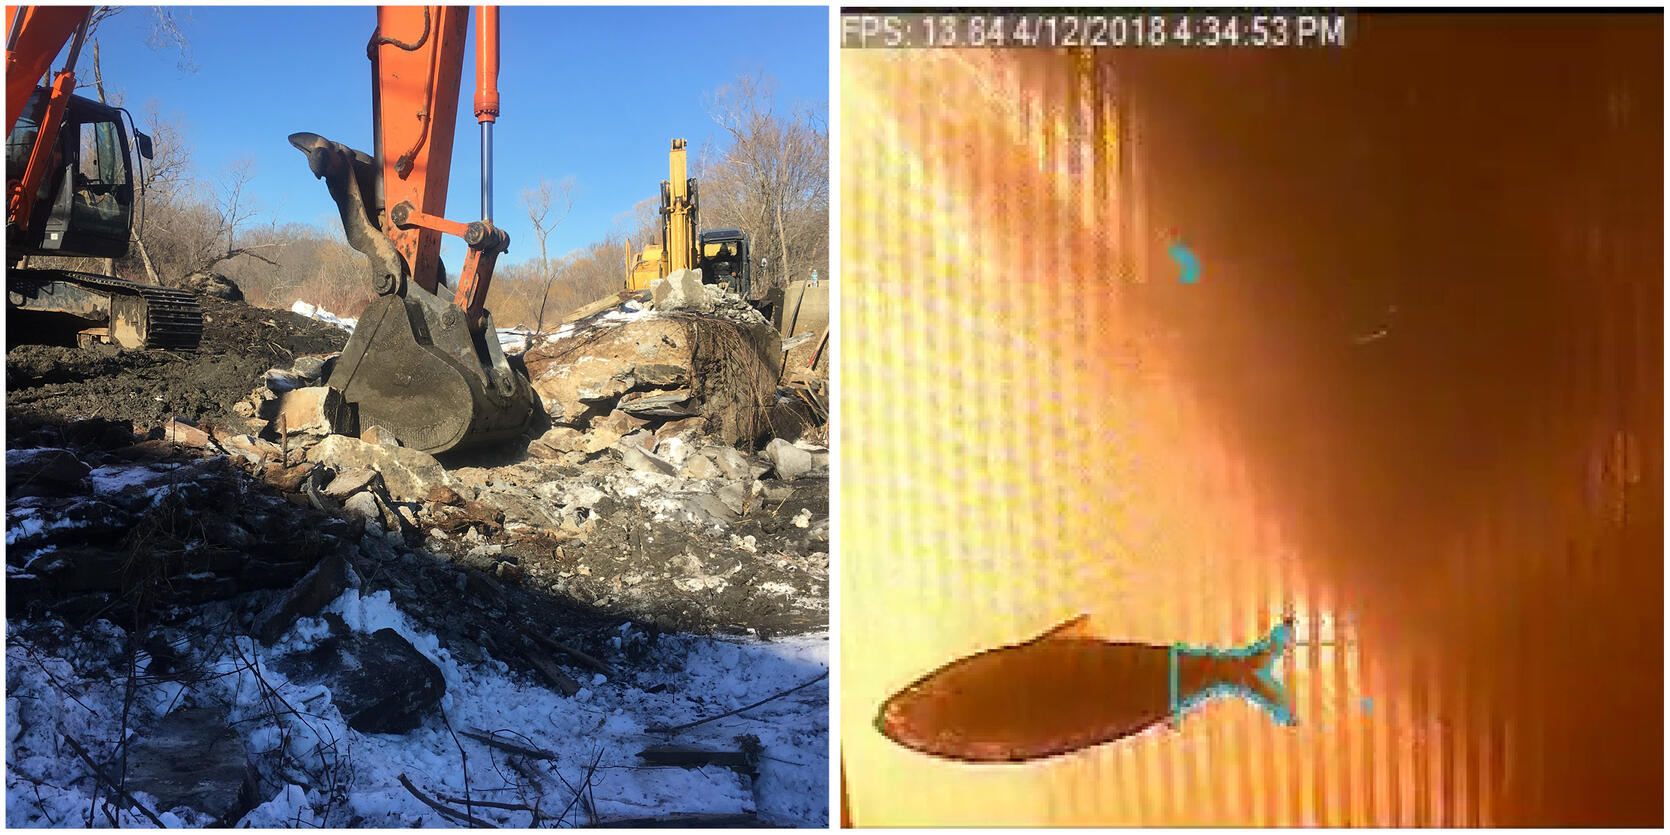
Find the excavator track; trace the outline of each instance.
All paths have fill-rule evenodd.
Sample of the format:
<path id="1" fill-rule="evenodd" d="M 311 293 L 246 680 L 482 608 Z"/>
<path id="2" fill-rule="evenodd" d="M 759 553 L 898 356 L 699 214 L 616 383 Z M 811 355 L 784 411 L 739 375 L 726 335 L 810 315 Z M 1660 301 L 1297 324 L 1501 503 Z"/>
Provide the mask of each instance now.
<path id="1" fill-rule="evenodd" d="M 90 329 L 83 334 L 115 342 L 127 349 L 160 349 L 178 351 L 195 351 L 200 345 L 203 328 L 202 309 L 195 295 L 188 291 L 136 283 L 94 274 L 62 270 L 20 270 L 9 275 L 8 290 L 15 304 L 20 294 L 25 300 L 22 307 L 51 310 L 63 308 L 36 300 L 78 289 L 86 291 L 82 298 L 101 300 L 107 327 Z"/>

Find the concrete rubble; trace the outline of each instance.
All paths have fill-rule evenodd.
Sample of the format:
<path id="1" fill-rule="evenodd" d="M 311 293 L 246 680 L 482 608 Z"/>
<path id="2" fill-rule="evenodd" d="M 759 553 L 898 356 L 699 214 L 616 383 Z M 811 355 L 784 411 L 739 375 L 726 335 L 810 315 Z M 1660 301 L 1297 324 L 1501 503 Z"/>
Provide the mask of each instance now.
<path id="1" fill-rule="evenodd" d="M 340 393 L 326 384 L 337 354 L 306 355 L 260 374 L 230 421 L 171 417 L 150 428 L 99 418 L 11 433 L 7 453 L 7 612 L 12 620 L 137 624 L 134 641 L 148 634 L 146 675 L 165 678 L 171 668 L 170 625 L 183 611 L 221 606 L 234 633 L 274 650 L 323 616 L 331 631 L 304 653 L 275 659 L 273 671 L 299 687 L 324 688 L 349 727 L 369 734 L 405 734 L 430 717 L 449 686 L 435 665 L 394 630 L 348 628 L 328 609 L 348 593 L 385 596 L 460 662 L 506 664 L 581 700 L 594 673 L 551 647 L 554 634 L 591 656 L 625 664 L 646 653 L 660 631 L 774 636 L 827 630 L 829 531 L 827 426 L 785 437 L 773 433 L 784 403 L 806 397 L 779 386 L 783 341 L 750 307 L 686 277 L 661 289 L 658 309 L 625 304 L 536 339 L 523 358 L 551 417 L 510 449 L 442 459 L 407 447 L 382 426 L 354 427 Z M 248 811 L 252 755 L 270 772 L 274 753 L 244 752 L 223 713 L 191 706 L 193 685 L 184 682 L 187 706 L 136 735 L 134 775 L 161 810 L 187 806 L 227 825 Z M 615 624 L 627 619 L 650 637 L 623 644 Z M 193 761 L 175 749 L 196 745 L 211 753 Z"/>

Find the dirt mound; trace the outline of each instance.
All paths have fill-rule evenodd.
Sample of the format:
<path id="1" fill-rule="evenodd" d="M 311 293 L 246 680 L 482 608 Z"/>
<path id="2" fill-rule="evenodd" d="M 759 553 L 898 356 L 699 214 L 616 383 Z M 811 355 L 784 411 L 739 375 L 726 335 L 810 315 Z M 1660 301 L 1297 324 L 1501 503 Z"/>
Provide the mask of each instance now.
<path id="1" fill-rule="evenodd" d="M 8 416 L 25 424 L 60 423 L 79 418 L 96 417 L 131 420 L 141 432 L 174 416 L 236 425 L 242 419 L 229 408 L 248 394 L 268 367 L 288 367 L 297 356 L 341 351 L 349 335 L 338 328 L 285 311 L 263 309 L 210 297 L 199 297 L 206 317 L 201 347 L 195 354 L 152 351 L 105 353 L 53 346 L 21 345 L 8 351 L 6 375 Z"/>

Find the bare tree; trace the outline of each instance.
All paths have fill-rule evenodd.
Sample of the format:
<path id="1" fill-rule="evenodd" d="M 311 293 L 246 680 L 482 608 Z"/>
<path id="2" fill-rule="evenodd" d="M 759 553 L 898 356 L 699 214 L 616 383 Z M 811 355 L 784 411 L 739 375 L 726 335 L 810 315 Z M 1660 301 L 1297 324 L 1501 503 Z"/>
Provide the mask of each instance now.
<path id="1" fill-rule="evenodd" d="M 256 203 L 244 192 L 254 174 L 254 157 L 247 155 L 227 165 L 217 189 L 218 195 L 216 206 L 219 218 L 219 227 L 212 238 L 218 245 L 223 245 L 224 249 L 211 254 L 204 263 L 192 272 L 205 271 L 224 261 L 245 255 L 276 266 L 276 262 L 254 251 L 278 245 L 274 243 L 261 243 L 240 246 L 242 236 L 250 222 L 258 218 L 260 213 Z"/>
<path id="2" fill-rule="evenodd" d="M 816 109 L 801 106 L 790 117 L 776 113 L 774 81 L 764 75 L 747 74 L 717 90 L 708 103 L 709 114 L 724 131 L 728 145 L 718 159 L 702 164 L 704 225 L 711 226 L 735 225 L 752 233 L 755 253 L 776 261 L 762 285 L 781 285 L 827 263 L 829 182 L 827 127 Z"/>
<path id="3" fill-rule="evenodd" d="M 160 135 L 154 126 L 158 123 L 152 103 L 153 146 L 167 149 L 170 156 L 159 169 L 155 158 L 148 171 L 142 159 L 136 180 L 139 186 L 140 218 L 144 215 L 150 188 L 159 181 L 172 182 L 181 176 L 188 165 L 188 155 L 178 141 L 178 130 L 165 137 Z M 164 7 L 154 7 L 151 26 L 146 38 L 147 45 L 156 50 L 176 50 L 179 56 L 178 67 L 183 71 L 194 72 L 196 68 L 190 59 L 190 44 L 175 11 Z M 88 17 L 87 35 L 92 45 L 92 83 L 100 103 L 122 107 L 123 94 L 118 90 L 114 95 L 108 93 L 102 71 L 101 41 L 96 34 L 102 23 L 124 11 L 124 7 L 98 6 Z M 162 284 L 161 279 L 141 233 L 141 229 L 137 224 L 130 232 L 130 241 L 148 280 L 154 284 Z M 115 275 L 116 258 L 103 259 L 106 274 Z"/>
<path id="4" fill-rule="evenodd" d="M 572 195 L 575 180 L 570 176 L 555 184 L 547 179 L 541 179 L 536 185 L 523 189 L 522 200 L 534 227 L 540 250 L 538 266 L 540 285 L 540 301 L 537 318 L 536 330 L 542 333 L 547 300 L 551 285 L 557 274 L 552 268 L 548 257 L 547 244 L 549 234 L 570 214 L 573 204 Z M 549 217 L 557 203 L 561 204 L 560 213 L 554 220 Z"/>

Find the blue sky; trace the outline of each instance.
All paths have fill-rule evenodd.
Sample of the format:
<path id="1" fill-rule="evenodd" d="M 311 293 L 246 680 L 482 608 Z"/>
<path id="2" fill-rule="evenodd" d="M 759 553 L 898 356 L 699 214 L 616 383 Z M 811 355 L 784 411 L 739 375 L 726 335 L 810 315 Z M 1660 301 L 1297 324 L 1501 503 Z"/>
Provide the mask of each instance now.
<path id="1" fill-rule="evenodd" d="M 522 188 L 543 179 L 575 178 L 574 208 L 549 241 L 553 257 L 597 240 L 617 229 L 617 220 L 641 200 L 658 195 L 671 138 L 687 138 L 694 152 L 721 137 L 703 102 L 715 89 L 748 71 L 762 71 L 776 81 L 778 108 L 786 110 L 798 103 L 828 105 L 828 7 L 584 7 L 506 6 L 501 8 L 501 113 L 495 131 L 495 221 L 511 235 L 510 263 L 537 256 L 537 246 L 520 201 Z M 256 162 L 251 190 L 268 215 L 284 222 L 320 223 L 337 216 L 324 184 L 310 175 L 303 156 L 286 142 L 290 132 L 309 131 L 371 152 L 370 74 L 364 48 L 375 24 L 374 6 L 229 7 L 174 7 L 190 43 L 195 72 L 180 70 L 178 51 L 151 49 L 144 40 L 153 19 L 150 9 L 135 6 L 105 21 L 97 30 L 107 90 L 120 90 L 143 131 L 148 100 L 185 122 L 197 173 L 207 178 L 246 154 Z M 463 76 L 447 217 L 465 222 L 479 218 L 479 129 L 470 108 L 474 89 L 474 20 Z M 463 263 L 464 246 L 448 242 L 444 257 L 453 272 Z M 82 81 L 91 79 L 90 46 L 78 68 Z"/>

